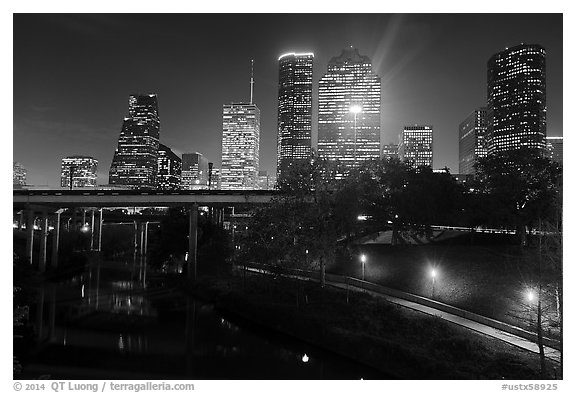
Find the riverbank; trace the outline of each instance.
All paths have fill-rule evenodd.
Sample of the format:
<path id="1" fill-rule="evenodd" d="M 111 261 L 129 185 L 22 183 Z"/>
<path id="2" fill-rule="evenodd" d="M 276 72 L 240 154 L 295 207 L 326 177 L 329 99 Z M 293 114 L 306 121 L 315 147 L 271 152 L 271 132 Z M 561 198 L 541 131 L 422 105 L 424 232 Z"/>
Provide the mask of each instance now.
<path id="1" fill-rule="evenodd" d="M 280 277 L 275 278 L 249 274 L 244 278 L 238 275 L 219 278 L 204 278 L 188 289 L 195 295 L 210 301 L 223 311 L 261 327 L 280 332 L 366 364 L 396 378 L 405 379 L 540 379 L 538 356 L 492 338 L 453 325 L 443 320 L 400 307 L 363 293 L 350 292 L 347 301 L 346 291 L 327 287 L 321 290 L 317 283 L 304 283 Z M 547 378 L 554 378 L 554 367 L 559 368 L 558 364 L 549 361 Z M 557 369 L 556 378 L 562 373 Z"/>

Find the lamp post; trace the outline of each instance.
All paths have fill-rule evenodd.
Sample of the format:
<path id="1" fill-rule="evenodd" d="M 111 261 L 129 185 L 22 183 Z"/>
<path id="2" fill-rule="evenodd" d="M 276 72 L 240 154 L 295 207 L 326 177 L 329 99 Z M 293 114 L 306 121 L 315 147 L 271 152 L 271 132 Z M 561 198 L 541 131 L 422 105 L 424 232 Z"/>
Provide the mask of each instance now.
<path id="1" fill-rule="evenodd" d="M 365 269 L 366 255 L 364 254 L 362 254 L 360 260 L 361 258 L 362 268 L 362 279 L 364 282 L 365 278 Z"/>
<path id="2" fill-rule="evenodd" d="M 353 156 L 354 162 L 354 166 L 356 166 L 356 155 L 357 135 L 357 115 L 358 113 L 362 113 L 362 107 L 359 105 L 351 105 L 349 109 L 350 112 L 353 113 L 354 117 L 354 152 Z"/>
<path id="3" fill-rule="evenodd" d="M 435 282 L 435 280 L 437 273 L 436 269 L 433 268 L 430 273 L 432 278 L 432 298 L 434 298 Z"/>

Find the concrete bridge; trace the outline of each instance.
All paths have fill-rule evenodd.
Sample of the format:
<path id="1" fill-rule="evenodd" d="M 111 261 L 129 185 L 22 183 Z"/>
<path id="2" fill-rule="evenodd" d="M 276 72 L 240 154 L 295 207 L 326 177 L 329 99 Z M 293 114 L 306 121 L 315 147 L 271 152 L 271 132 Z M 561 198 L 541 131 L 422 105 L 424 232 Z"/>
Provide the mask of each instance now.
<path id="1" fill-rule="evenodd" d="M 196 279 L 196 262 L 198 211 L 198 206 L 208 206 L 220 222 L 224 220 L 224 207 L 254 205 L 270 203 L 276 192 L 257 190 L 169 190 L 101 190 L 95 189 L 59 190 L 33 190 L 21 189 L 13 191 L 13 206 L 15 211 L 19 211 L 20 219 L 18 227 L 23 227 L 26 219 L 26 257 L 33 263 L 34 222 L 40 217 L 40 250 L 38 268 L 40 272 L 46 271 L 48 226 L 49 217 L 54 224 L 54 231 L 52 247 L 51 268 L 57 267 L 58 257 L 59 236 L 61 227 L 61 214 L 68 208 L 84 208 L 83 224 L 86 223 L 86 211 L 91 212 L 91 249 L 101 251 L 102 208 L 127 207 L 184 207 L 189 213 L 189 229 L 188 274 L 191 279 Z M 143 256 L 146 252 L 148 223 L 138 219 L 136 215 L 134 222 L 135 228 L 135 247 Z"/>

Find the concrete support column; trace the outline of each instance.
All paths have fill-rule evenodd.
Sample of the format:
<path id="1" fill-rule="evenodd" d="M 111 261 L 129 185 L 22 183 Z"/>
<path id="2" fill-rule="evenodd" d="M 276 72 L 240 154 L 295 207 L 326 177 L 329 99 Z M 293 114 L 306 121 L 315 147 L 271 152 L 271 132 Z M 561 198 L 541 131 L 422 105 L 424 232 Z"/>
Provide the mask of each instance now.
<path id="1" fill-rule="evenodd" d="M 138 225 L 137 221 L 135 221 L 133 222 L 134 226 L 134 255 L 136 255 L 138 251 Z"/>
<path id="2" fill-rule="evenodd" d="M 77 208 L 72 208 L 71 227 L 69 226 L 68 230 L 71 231 L 75 231 L 78 229 L 77 226 Z"/>
<path id="3" fill-rule="evenodd" d="M 95 211 L 93 208 L 91 211 L 91 234 L 90 247 L 90 251 L 92 251 L 94 250 L 94 246 L 95 228 Z"/>
<path id="4" fill-rule="evenodd" d="M 23 228 L 25 219 L 24 218 L 25 210 L 21 210 L 19 213 L 18 228 L 18 230 L 22 230 Z"/>
<path id="5" fill-rule="evenodd" d="M 103 209 L 99 209 L 98 222 L 98 251 L 101 252 L 102 237 L 103 219 Z"/>
<path id="6" fill-rule="evenodd" d="M 140 254 L 141 256 L 145 254 L 144 245 L 145 239 L 144 241 L 145 233 L 145 225 L 143 222 L 139 224 L 139 242 Z"/>
<path id="7" fill-rule="evenodd" d="M 26 256 L 30 264 L 34 263 L 33 262 L 33 251 L 34 229 L 34 225 L 35 217 L 34 212 L 31 208 L 27 210 L 26 238 Z"/>
<path id="8" fill-rule="evenodd" d="M 193 203 L 189 209 L 189 243 L 187 267 L 188 271 L 188 278 L 192 280 L 197 280 L 197 235 L 198 213 L 198 203 Z"/>
<path id="9" fill-rule="evenodd" d="M 47 248 L 48 226 L 48 216 L 45 210 L 42 214 L 40 224 L 41 234 L 40 241 L 39 264 L 38 268 L 41 273 L 46 272 L 47 252 Z"/>
<path id="10" fill-rule="evenodd" d="M 82 210 L 82 220 L 81 227 L 83 227 L 86 223 L 86 211 L 83 207 Z"/>
<path id="11" fill-rule="evenodd" d="M 58 264 L 59 243 L 60 231 L 61 222 L 60 220 L 61 216 L 61 212 L 56 212 L 56 220 L 54 224 L 54 229 L 52 241 L 52 249 L 51 264 L 51 268 L 53 269 L 57 268 Z"/>
<path id="12" fill-rule="evenodd" d="M 147 255 L 148 236 L 148 230 L 149 222 L 146 222 L 144 225 L 144 234 L 143 251 L 143 255 Z"/>

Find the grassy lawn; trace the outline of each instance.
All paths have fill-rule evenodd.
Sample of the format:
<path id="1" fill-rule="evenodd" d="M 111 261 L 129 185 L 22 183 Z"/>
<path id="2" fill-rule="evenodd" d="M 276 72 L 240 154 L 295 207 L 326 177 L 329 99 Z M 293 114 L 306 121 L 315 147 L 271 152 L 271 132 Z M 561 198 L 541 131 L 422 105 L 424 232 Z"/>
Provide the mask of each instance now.
<path id="1" fill-rule="evenodd" d="M 367 280 L 389 287 L 427 297 L 432 297 L 432 278 L 430 272 L 433 267 L 437 272 L 434 285 L 434 299 L 439 301 L 528 329 L 533 329 L 535 315 L 526 297 L 528 289 L 534 287 L 535 279 L 529 267 L 536 257 L 535 250 L 522 250 L 519 246 L 493 245 L 429 244 L 421 245 L 395 246 L 370 244 L 359 246 L 357 252 L 367 255 L 365 274 Z M 350 259 L 341 257 L 327 268 L 327 272 L 361 278 L 362 271 L 359 259 L 356 255 Z M 546 298 L 545 302 L 549 307 L 549 315 L 556 317 L 555 298 Z M 557 336 L 557 331 L 552 327 L 546 335 Z"/>
<path id="2" fill-rule="evenodd" d="M 192 289 L 196 294 L 208 299 L 221 309 L 260 326 L 268 327 L 299 338 L 321 347 L 352 358 L 401 379 L 539 379 L 540 375 L 537 355 L 467 329 L 453 325 L 443 320 L 397 306 L 363 293 L 352 293 L 347 304 L 345 291 L 332 288 L 321 289 L 317 283 L 300 283 L 287 279 L 247 275 L 245 284 L 240 276 L 217 279 L 204 279 Z M 548 378 L 553 378 L 553 368 L 559 366 L 550 362 Z"/>

